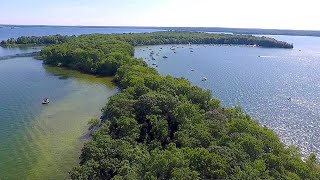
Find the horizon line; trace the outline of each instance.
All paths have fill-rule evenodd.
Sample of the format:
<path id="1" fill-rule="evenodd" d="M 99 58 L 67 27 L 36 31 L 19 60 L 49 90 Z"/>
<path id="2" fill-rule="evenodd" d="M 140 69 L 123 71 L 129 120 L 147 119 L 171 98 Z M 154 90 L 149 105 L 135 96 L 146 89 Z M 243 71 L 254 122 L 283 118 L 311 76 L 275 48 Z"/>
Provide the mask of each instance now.
<path id="1" fill-rule="evenodd" d="M 252 30 L 268 30 L 287 31 L 309 31 L 320 32 L 320 30 L 316 30 L 298 29 L 287 29 L 267 28 L 249 28 L 229 27 L 220 27 L 206 26 L 208 27 L 202 26 L 158 26 L 143 26 L 137 25 L 139 26 L 129 25 L 130 26 L 122 25 L 60 25 L 40 24 L 33 24 L 35 25 L 27 24 L 0 24 L 0 26 L 13 26 L 20 27 L 18 26 L 29 27 L 89 27 L 98 28 L 117 27 L 121 27 L 126 28 L 126 27 L 145 28 L 211 28 L 222 29 L 247 30 L 245 29 Z"/>

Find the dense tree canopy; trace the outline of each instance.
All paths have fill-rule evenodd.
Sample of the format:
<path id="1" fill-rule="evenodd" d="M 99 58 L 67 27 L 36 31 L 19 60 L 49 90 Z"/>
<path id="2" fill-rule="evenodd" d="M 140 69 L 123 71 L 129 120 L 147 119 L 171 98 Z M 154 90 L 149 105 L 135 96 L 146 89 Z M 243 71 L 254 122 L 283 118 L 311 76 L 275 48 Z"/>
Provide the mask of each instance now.
<path id="1" fill-rule="evenodd" d="M 52 65 L 56 65 L 60 64 L 63 66 L 73 69 L 79 70 L 83 72 L 102 75 L 106 75 L 110 76 L 115 74 L 117 70 L 121 65 L 128 64 L 144 64 L 143 61 L 138 61 L 133 59 L 134 49 L 131 45 L 127 43 L 108 36 L 102 35 L 88 35 L 84 36 L 80 36 L 79 38 L 75 38 L 70 42 L 59 45 L 55 45 L 51 46 L 45 48 L 41 53 L 46 63 Z"/>
<path id="2" fill-rule="evenodd" d="M 34 36 L 22 36 L 16 39 L 12 38 L 9 38 L 11 39 L 1 41 L 1 46 L 6 46 L 23 45 L 35 45 L 33 44 L 40 45 L 59 44 L 70 41 L 71 37 L 72 38 L 76 36 L 69 36 L 55 35 L 51 35 L 49 36 L 40 36 L 42 37 Z"/>
<path id="3" fill-rule="evenodd" d="M 221 106 L 219 100 L 212 98 L 211 92 L 192 85 L 188 80 L 169 76 L 162 76 L 154 69 L 147 66 L 143 61 L 133 57 L 133 45 L 141 44 L 166 44 L 174 41 L 166 41 L 171 33 L 155 33 L 157 34 L 109 35 L 87 35 L 78 37 L 66 43 L 45 48 L 41 53 L 46 63 L 54 65 L 61 63 L 67 67 L 101 75 L 115 75 L 115 80 L 122 91 L 111 98 L 104 109 L 99 130 L 93 135 L 92 139 L 83 147 L 79 165 L 70 172 L 71 179 L 217 179 L 251 180 L 256 179 L 320 179 L 320 169 L 314 154 L 303 161 L 299 149 L 292 147 L 286 147 L 275 133 L 267 127 L 263 127 L 238 107 L 229 109 Z M 182 33 L 180 40 L 173 43 L 191 42 L 189 40 L 183 40 L 186 33 Z M 178 33 L 173 33 L 178 38 Z M 165 38 L 161 39 L 162 34 Z"/>
<path id="4" fill-rule="evenodd" d="M 223 34 L 208 33 L 192 32 L 186 32 L 168 31 L 170 32 L 165 31 L 165 32 L 148 33 L 140 34 L 132 34 L 116 35 L 116 37 L 129 43 L 134 46 L 139 45 L 149 45 L 172 44 L 186 44 L 190 43 L 195 44 L 221 44 L 244 45 L 255 45 L 263 47 L 288 48 L 293 48 L 293 45 L 285 42 L 275 40 L 275 39 L 262 36 L 263 37 L 259 37 L 250 35 Z"/>
<path id="5" fill-rule="evenodd" d="M 255 45 L 263 47 L 288 48 L 293 48 L 293 45 L 285 42 L 275 40 L 275 39 L 264 36 L 260 37 L 249 35 L 226 34 L 204 33 L 197 32 L 177 31 L 164 31 L 166 32 L 143 33 L 131 34 L 133 33 L 125 34 L 99 35 L 103 37 L 113 38 L 127 42 L 134 46 L 139 45 L 149 45 L 172 44 L 186 44 L 190 43 L 197 44 L 222 44 L 245 45 Z M 39 44 L 59 44 L 70 41 L 76 37 L 74 36 L 51 35 L 53 36 L 41 36 L 43 37 L 29 36 L 30 37 L 23 36 L 16 39 L 12 38 L 7 40 L 3 40 L 0 45 L 5 46 L 16 45 Z M 97 37 L 98 35 L 88 35 Z"/>

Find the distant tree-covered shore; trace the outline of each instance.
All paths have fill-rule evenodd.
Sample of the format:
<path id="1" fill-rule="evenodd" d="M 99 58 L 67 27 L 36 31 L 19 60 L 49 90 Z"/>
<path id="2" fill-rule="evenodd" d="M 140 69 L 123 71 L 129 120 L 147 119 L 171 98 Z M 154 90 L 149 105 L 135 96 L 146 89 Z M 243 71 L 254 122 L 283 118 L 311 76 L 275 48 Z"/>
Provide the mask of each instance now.
<path id="1" fill-rule="evenodd" d="M 61 44 L 69 41 L 76 36 L 70 36 L 54 35 L 50 35 L 48 36 L 22 36 L 15 39 L 16 38 L 11 38 L 6 40 L 2 40 L 0 43 L 1 46 L 6 47 L 10 46 L 29 45 L 44 45 L 57 44 Z"/>
<path id="2" fill-rule="evenodd" d="M 133 45 L 150 45 L 173 44 L 186 44 L 190 43 L 195 44 L 221 44 L 244 45 L 254 45 L 262 47 L 285 48 L 293 48 L 293 45 L 286 42 L 276 40 L 272 38 L 262 36 L 260 37 L 249 35 L 218 34 L 210 33 L 189 32 L 185 31 L 167 31 L 163 32 L 145 33 L 130 34 L 118 34 L 106 35 L 119 40 L 125 41 Z M 77 36 L 74 36 L 50 35 L 52 36 L 22 36 L 16 39 L 12 38 L 5 40 L 1 41 L 0 45 L 3 46 L 26 45 L 42 45 L 59 44 L 69 42 Z"/>

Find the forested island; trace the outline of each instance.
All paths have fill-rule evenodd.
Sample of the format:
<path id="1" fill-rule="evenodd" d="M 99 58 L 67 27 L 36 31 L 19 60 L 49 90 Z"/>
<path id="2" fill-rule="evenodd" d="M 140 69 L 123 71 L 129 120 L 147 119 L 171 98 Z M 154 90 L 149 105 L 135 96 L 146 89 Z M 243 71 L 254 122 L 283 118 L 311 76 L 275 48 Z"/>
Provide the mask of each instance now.
<path id="1" fill-rule="evenodd" d="M 223 33 L 244 34 L 248 34 L 269 35 L 281 35 L 300 36 L 312 36 L 319 37 L 320 35 L 320 31 L 314 30 L 299 30 L 279 29 L 268 29 L 248 28 L 235 28 L 215 27 L 157 27 L 156 29 L 169 30 L 180 31 L 184 31 L 205 32 L 213 32 L 217 33 L 218 32 Z"/>
<path id="2" fill-rule="evenodd" d="M 119 40 L 128 42 L 132 45 L 149 45 L 172 44 L 186 44 L 190 43 L 195 44 L 219 44 L 242 45 L 254 45 L 262 47 L 285 48 L 293 48 L 293 45 L 286 42 L 278 41 L 272 38 L 261 36 L 263 37 L 259 37 L 250 35 L 240 35 L 224 34 L 202 33 L 198 32 L 176 31 L 168 31 L 164 32 L 144 33 L 130 34 L 118 34 L 104 35 L 111 38 Z M 77 36 L 71 36 L 53 35 L 51 36 L 44 36 L 40 37 L 34 36 L 23 36 L 16 39 L 12 38 L 5 40 L 1 41 L 1 46 L 28 45 L 40 45 L 59 44 L 69 42 Z"/>
<path id="3" fill-rule="evenodd" d="M 70 36 L 54 35 L 50 35 L 48 36 L 22 36 L 15 39 L 16 38 L 11 38 L 6 40 L 2 40 L 0 43 L 1 46 L 4 47 L 14 46 L 25 45 L 42 45 L 59 44 L 64 43 L 69 41 L 76 36 Z"/>
<path id="4" fill-rule="evenodd" d="M 39 25 L 0 25 L 0 28 L 27 28 L 42 27 L 46 28 L 51 27 L 57 27 L 66 28 L 70 27 L 79 28 L 119 28 L 126 29 L 124 28 L 130 29 L 134 28 L 135 29 L 149 29 L 156 30 L 173 31 L 206 32 L 222 33 L 245 34 L 269 35 L 278 35 L 301 36 L 312 36 L 319 37 L 320 35 L 320 31 L 316 30 L 303 30 L 281 29 L 272 29 L 250 28 L 238 28 L 216 27 L 165 27 L 143 26 L 61 26 Z"/>
<path id="5" fill-rule="evenodd" d="M 320 168 L 316 157 L 313 153 L 303 161 L 301 153 L 298 149 L 292 146 L 286 147 L 275 133 L 269 128 L 260 126 L 258 122 L 242 111 L 240 107 L 226 108 L 220 105 L 220 101 L 213 98 L 211 92 L 192 85 L 188 80 L 169 76 L 161 76 L 154 68 L 148 67 L 144 60 L 133 57 L 135 45 L 168 44 L 176 44 L 226 42 L 226 44 L 274 44 L 273 47 L 290 47 L 290 44 L 267 38 L 259 38 L 251 36 L 242 36 L 179 32 L 161 32 L 159 33 L 112 35 L 84 35 L 72 38 L 65 43 L 52 45 L 43 49 L 41 53 L 45 63 L 55 66 L 62 66 L 73 69 L 102 76 L 114 76 L 114 80 L 121 89 L 120 93 L 110 98 L 105 108 L 99 124 L 100 128 L 85 145 L 82 150 L 79 166 L 73 168 L 70 173 L 71 179 L 233 179 L 237 180 L 252 179 L 320 179 Z M 253 37 L 251 41 L 247 41 L 249 37 Z"/>

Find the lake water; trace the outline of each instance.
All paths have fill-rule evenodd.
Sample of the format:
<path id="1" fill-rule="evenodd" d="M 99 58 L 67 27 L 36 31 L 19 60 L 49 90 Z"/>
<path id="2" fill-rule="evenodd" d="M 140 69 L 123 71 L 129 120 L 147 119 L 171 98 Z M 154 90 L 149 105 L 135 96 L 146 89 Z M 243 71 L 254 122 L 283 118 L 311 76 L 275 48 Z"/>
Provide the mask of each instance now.
<path id="1" fill-rule="evenodd" d="M 206 46 L 200 45 L 184 46 L 178 45 L 175 51 L 170 50 L 171 46 L 160 46 L 136 47 L 136 57 L 144 58 L 149 65 L 155 67 L 161 74 L 187 78 L 194 84 L 206 89 L 212 90 L 215 97 L 221 99 L 223 105 L 230 107 L 240 105 L 244 110 L 263 124 L 268 126 L 275 130 L 286 144 L 299 146 L 305 155 L 313 151 L 320 157 L 320 72 L 320 38 L 314 37 L 272 36 L 278 39 L 287 41 L 294 44 L 295 49 L 284 49 L 262 48 L 243 46 Z M 151 51 L 150 48 L 155 51 L 154 60 L 149 56 Z M 202 81 L 203 77 L 209 78 L 207 81 Z M 169 57 L 167 59 L 161 58 L 165 55 Z"/>
<path id="2" fill-rule="evenodd" d="M 24 57 L 0 61 L 0 161 L 0 179 L 4 180 L 9 179 L 64 179 L 68 177 L 68 171 L 78 163 L 78 158 L 80 154 L 80 150 L 84 142 L 83 136 L 87 131 L 87 124 L 91 117 L 99 117 L 101 113 L 100 109 L 104 106 L 108 98 L 117 92 L 117 88 L 111 84 L 111 78 L 97 78 L 93 76 L 81 74 L 77 72 L 65 70 L 57 68 L 44 66 L 41 61 L 35 60 L 30 57 Z M 6 54 L 7 55 L 27 52 L 33 50 L 27 49 L 1 49 L 0 55 Z M 41 102 L 44 97 L 49 97 L 51 101 L 49 105 L 42 105 Z"/>
<path id="3" fill-rule="evenodd" d="M 159 31 L 160 30 L 150 29 L 137 28 L 129 27 L 120 27 L 122 28 L 116 27 L 65 27 L 47 26 L 43 27 L 31 26 L 29 27 L 16 27 L 13 29 L 9 27 L 0 28 L 0 41 L 5 40 L 11 38 L 16 38 L 22 36 L 38 36 L 53 35 L 57 34 L 66 35 L 75 35 L 88 34 L 97 33 L 101 34 L 122 33 L 139 33 Z"/>

